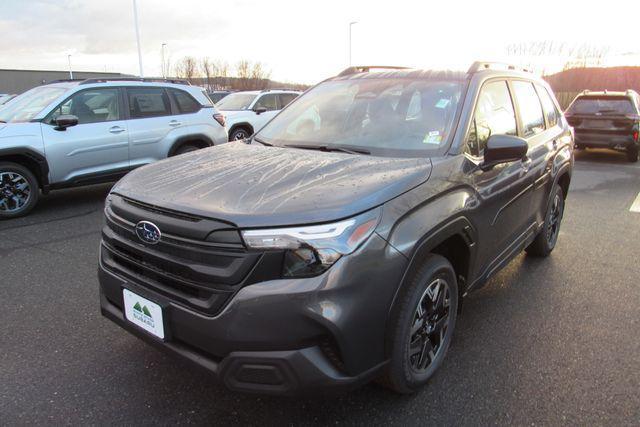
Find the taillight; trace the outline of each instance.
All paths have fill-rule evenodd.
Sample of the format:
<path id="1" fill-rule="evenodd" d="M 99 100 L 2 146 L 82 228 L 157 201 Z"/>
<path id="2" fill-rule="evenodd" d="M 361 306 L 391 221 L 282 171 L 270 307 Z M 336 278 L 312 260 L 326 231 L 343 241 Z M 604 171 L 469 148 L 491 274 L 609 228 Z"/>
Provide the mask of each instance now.
<path id="1" fill-rule="evenodd" d="M 633 140 L 636 142 L 640 141 L 639 140 L 639 131 L 637 130 L 636 129 L 633 133 Z"/>
<path id="2" fill-rule="evenodd" d="M 225 116 L 220 113 L 216 113 L 212 115 L 214 116 L 213 117 L 220 125 L 224 127 L 226 123 L 226 121 Z"/>

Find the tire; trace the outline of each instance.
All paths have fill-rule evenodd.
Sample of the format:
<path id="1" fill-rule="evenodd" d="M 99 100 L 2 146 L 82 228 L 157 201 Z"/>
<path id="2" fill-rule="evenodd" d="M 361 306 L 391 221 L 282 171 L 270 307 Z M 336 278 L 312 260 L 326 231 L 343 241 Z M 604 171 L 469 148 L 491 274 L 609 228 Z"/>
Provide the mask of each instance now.
<path id="1" fill-rule="evenodd" d="M 638 146 L 634 144 L 631 144 L 627 149 L 627 157 L 628 161 L 634 163 L 638 161 Z"/>
<path id="2" fill-rule="evenodd" d="M 193 144 L 185 144 L 181 146 L 172 154 L 175 156 L 195 151 L 200 149 L 200 147 Z"/>
<path id="3" fill-rule="evenodd" d="M 19 217 L 28 214 L 36 205 L 39 199 L 39 186 L 36 178 L 30 170 L 23 166 L 15 163 L 7 162 L 0 162 L 0 219 L 7 219 Z"/>
<path id="4" fill-rule="evenodd" d="M 399 393 L 408 394 L 413 393 L 426 384 L 442 363 L 450 345 L 455 326 L 458 303 L 458 288 L 455 272 L 448 260 L 440 255 L 429 255 L 424 261 L 412 278 L 409 285 L 399 297 L 397 308 L 393 313 L 390 321 L 387 342 L 390 362 L 385 373 L 380 382 L 389 388 Z"/>
<path id="5" fill-rule="evenodd" d="M 233 129 L 231 133 L 229 135 L 229 141 L 243 140 L 251 136 L 251 135 L 250 131 L 246 128 L 242 127 L 238 127 L 234 129 Z"/>
<path id="6" fill-rule="evenodd" d="M 564 211 L 564 206 L 565 202 L 562 188 L 558 185 L 555 185 L 552 191 L 550 199 L 545 216 L 544 225 L 534 240 L 525 250 L 528 255 L 539 257 L 547 257 L 553 250 L 557 242 Z"/>

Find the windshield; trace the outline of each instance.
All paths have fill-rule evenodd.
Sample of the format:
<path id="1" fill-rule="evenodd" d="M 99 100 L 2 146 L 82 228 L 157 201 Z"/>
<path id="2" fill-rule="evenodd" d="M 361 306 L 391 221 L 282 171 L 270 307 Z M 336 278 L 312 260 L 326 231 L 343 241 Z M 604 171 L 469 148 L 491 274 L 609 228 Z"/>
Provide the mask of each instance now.
<path id="1" fill-rule="evenodd" d="M 567 112 L 574 114 L 593 114 L 597 113 L 608 114 L 634 114 L 635 112 L 632 104 L 628 98 L 624 97 L 616 97 L 609 96 L 605 97 L 580 97 L 571 105 Z"/>
<path id="2" fill-rule="evenodd" d="M 217 108 L 220 110 L 243 110 L 249 107 L 256 96 L 255 94 L 235 93 L 226 96 L 216 104 Z"/>
<path id="3" fill-rule="evenodd" d="M 425 151 L 438 149 L 444 145 L 449 137 L 462 90 L 462 82 L 453 80 L 376 78 L 368 79 L 330 81 L 321 84 L 300 97 L 265 126 L 256 136 L 258 140 L 277 145 L 325 145 L 359 149 L 379 155 L 402 156 L 423 156 Z"/>
<path id="4" fill-rule="evenodd" d="M 0 110 L 0 122 L 26 122 L 32 119 L 54 100 L 66 92 L 68 88 L 45 86 L 41 86 L 32 89 L 20 95 L 4 106 Z"/>

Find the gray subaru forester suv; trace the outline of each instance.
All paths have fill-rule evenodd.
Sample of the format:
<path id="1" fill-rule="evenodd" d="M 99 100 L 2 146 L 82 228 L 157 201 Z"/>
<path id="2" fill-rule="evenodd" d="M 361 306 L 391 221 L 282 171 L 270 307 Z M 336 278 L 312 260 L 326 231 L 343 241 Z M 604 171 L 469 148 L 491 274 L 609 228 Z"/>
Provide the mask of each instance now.
<path id="1" fill-rule="evenodd" d="M 31 89 L 0 109 L 0 220 L 26 215 L 37 203 L 41 191 L 45 194 L 52 189 L 114 181 L 136 167 L 168 157 L 227 142 L 224 119 L 202 89 L 179 81 L 134 79 L 103 80 L 91 79 L 82 81 L 60 81 Z"/>

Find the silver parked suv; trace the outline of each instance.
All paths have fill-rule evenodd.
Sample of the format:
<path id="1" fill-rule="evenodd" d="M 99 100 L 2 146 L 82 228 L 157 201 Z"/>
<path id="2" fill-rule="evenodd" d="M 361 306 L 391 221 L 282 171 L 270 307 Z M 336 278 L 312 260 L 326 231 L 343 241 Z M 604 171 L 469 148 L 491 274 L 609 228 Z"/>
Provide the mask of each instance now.
<path id="1" fill-rule="evenodd" d="M 25 215 L 36 205 L 41 191 L 46 194 L 49 190 L 116 180 L 134 168 L 168 157 L 226 142 L 228 138 L 223 119 L 203 89 L 174 80 L 120 79 L 116 80 L 90 79 L 81 81 L 59 81 L 31 89 L 0 109 L 0 219 Z"/>

